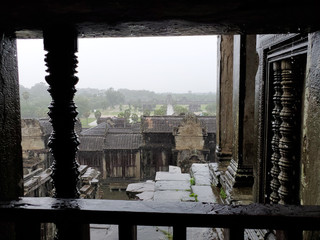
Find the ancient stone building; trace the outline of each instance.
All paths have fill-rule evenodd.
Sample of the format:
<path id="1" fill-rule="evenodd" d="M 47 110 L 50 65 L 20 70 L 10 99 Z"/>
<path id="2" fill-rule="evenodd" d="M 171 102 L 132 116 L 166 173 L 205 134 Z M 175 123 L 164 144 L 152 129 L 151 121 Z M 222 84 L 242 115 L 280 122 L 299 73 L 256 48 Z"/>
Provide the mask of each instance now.
<path id="1" fill-rule="evenodd" d="M 219 97 L 217 154 L 222 164 L 222 177 L 228 200 L 241 201 L 243 193 L 247 200 L 261 203 L 246 207 L 218 206 L 219 210 L 224 209 L 227 214 L 220 218 L 219 226 L 229 228 L 230 238 L 237 239 L 243 238 L 244 228 L 260 227 L 269 229 L 283 227 L 289 239 L 302 239 L 302 230 L 319 230 L 319 206 L 320 202 L 319 179 L 320 92 L 319 88 L 320 25 L 317 1 L 223 1 L 139 1 L 139 5 L 131 1 L 38 1 L 3 1 L 0 10 L 0 184 L 1 237 L 5 239 L 36 239 L 40 228 L 39 221 L 51 220 L 57 224 L 58 231 L 57 239 L 89 239 L 85 230 L 89 215 L 92 222 L 106 223 L 103 217 L 113 213 L 116 219 L 113 223 L 119 224 L 119 239 L 135 239 L 137 221 L 148 214 L 163 214 L 166 222 L 174 226 L 174 238 L 186 239 L 186 225 L 208 226 L 208 221 L 204 222 L 201 217 L 196 221 L 190 222 L 189 203 L 177 204 L 172 208 L 180 213 L 170 215 L 160 203 L 153 205 L 160 213 L 146 208 L 143 204 L 129 202 L 113 205 L 111 210 L 100 204 L 105 210 L 95 209 L 96 216 L 89 209 L 90 201 L 78 200 L 77 180 L 79 176 L 75 156 L 78 144 L 74 128 L 76 113 L 73 101 L 76 83 L 77 37 L 98 37 L 202 35 L 213 34 L 235 34 L 221 37 L 220 54 L 220 71 L 219 83 L 221 91 Z M 7 203 L 23 196 L 23 170 L 21 140 L 21 123 L 20 119 L 16 38 L 43 38 L 47 54 L 46 62 L 52 102 L 50 112 L 54 131 L 51 148 L 55 156 L 52 178 L 59 199 L 42 199 L 28 204 L 26 199 Z M 214 222 L 217 216 L 223 216 L 211 204 L 209 212 L 203 212 L 203 203 L 199 215 Z M 304 239 L 319 239 L 319 233 L 304 232 Z M 173 222 L 168 216 L 177 217 L 181 212 L 183 216 L 179 222 Z M 120 209 L 122 219 L 117 218 L 114 208 Z M 70 221 L 72 213 L 79 217 L 76 222 Z M 233 52 L 222 50 L 231 43 Z M 25 226 L 21 226 L 21 217 L 28 219 Z M 285 205 L 292 203 L 303 205 L 298 207 Z M 156 221 L 151 218 L 146 224 L 152 224 Z M 282 231 L 276 230 L 280 240 Z M 249 212 L 245 216 L 239 209 Z M 280 204 L 263 205 L 268 202 Z M 126 221 L 129 215 L 131 222 Z"/>
<path id="2" fill-rule="evenodd" d="M 115 124 L 102 123 L 95 127 L 82 132 L 80 136 L 80 148 L 78 154 L 79 163 L 98 168 L 102 174 L 103 178 L 109 182 L 133 182 L 145 179 L 153 179 L 157 171 L 167 171 L 170 165 L 176 165 L 183 166 L 184 171 L 188 172 L 192 163 L 198 162 L 214 162 L 215 140 L 215 117 L 201 117 L 191 114 L 184 116 L 154 116 L 142 117 L 140 125 L 135 124 L 130 127 L 115 127 Z"/>
<path id="3" fill-rule="evenodd" d="M 46 169 L 50 167 L 52 163 L 52 158 L 47 145 L 50 135 L 52 131 L 52 127 L 48 120 L 49 119 L 21 119 L 21 125 L 22 139 L 21 146 L 22 144 L 23 162 L 24 174 L 27 174 L 39 168 Z"/>
<path id="4" fill-rule="evenodd" d="M 48 119 L 22 119 L 21 122 L 22 141 L 21 145 L 22 145 L 24 176 L 24 196 L 35 197 L 44 197 L 53 196 L 53 188 L 50 176 L 52 172 L 51 165 L 52 167 L 52 155 L 49 151 L 48 143 L 50 135 L 52 131 L 52 127 Z M 93 159 L 90 168 L 86 165 L 82 165 L 79 167 L 80 177 L 81 175 L 79 184 L 82 197 L 87 198 L 96 198 L 98 191 L 98 181 L 100 173 L 93 168 L 95 168 L 99 171 L 97 159 Z M 98 144 L 95 142 L 86 141 L 89 143 L 93 143 L 89 146 L 90 151 L 97 149 Z M 81 131 L 81 125 L 80 121 L 77 121 L 76 127 L 76 131 L 79 135 Z M 97 130 L 99 127 L 93 130 Z"/>
<path id="5" fill-rule="evenodd" d="M 168 165 L 177 165 L 182 167 L 184 172 L 188 172 L 192 163 L 197 162 L 214 162 L 215 134 L 215 117 L 206 117 L 196 116 L 192 114 L 188 114 L 184 116 L 165 116 L 143 117 L 141 121 L 143 138 L 143 150 L 144 150 L 142 162 L 146 169 L 143 170 L 143 174 L 153 179 L 156 171 L 168 171 Z"/>

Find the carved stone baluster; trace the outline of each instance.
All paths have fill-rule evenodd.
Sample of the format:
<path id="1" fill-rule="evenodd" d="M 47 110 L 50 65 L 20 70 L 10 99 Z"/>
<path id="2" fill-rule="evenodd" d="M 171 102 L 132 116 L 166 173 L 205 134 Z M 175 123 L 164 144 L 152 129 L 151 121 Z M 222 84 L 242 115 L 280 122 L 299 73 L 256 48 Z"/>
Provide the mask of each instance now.
<path id="1" fill-rule="evenodd" d="M 74 129 L 77 113 L 73 98 L 76 91 L 75 86 L 79 79 L 74 74 L 76 73 L 77 61 L 75 54 L 77 50 L 77 33 L 74 28 L 62 25 L 60 25 L 44 30 L 44 47 L 47 52 L 45 60 L 48 74 L 45 79 L 49 85 L 48 90 L 52 97 L 52 101 L 49 110 L 50 121 L 53 127 L 53 131 L 49 139 L 48 145 L 53 156 L 54 160 L 52 167 L 52 177 L 55 190 L 54 198 L 79 198 L 78 182 L 79 178 L 78 164 L 76 160 L 76 154 L 79 144 L 78 137 Z M 79 224 L 68 221 L 56 222 L 56 240 L 73 239 L 80 239 L 82 240 L 89 239 L 89 225 Z M 62 209 L 67 206 L 62 205 L 56 207 Z M 75 205 L 73 206 L 68 206 L 76 209 L 79 207 Z"/>
<path id="2" fill-rule="evenodd" d="M 76 73 L 77 61 L 75 54 L 77 50 L 77 34 L 74 29 L 66 27 L 48 29 L 44 31 L 44 47 L 47 52 L 45 60 L 48 74 L 45 79 L 49 85 L 48 91 L 51 94 L 52 100 L 49 110 L 50 121 L 53 127 L 53 131 L 50 137 L 48 145 L 53 156 L 54 160 L 52 167 L 53 172 L 52 177 L 55 190 L 55 197 L 60 198 L 78 198 L 79 196 L 77 185 L 79 177 L 78 164 L 76 160 L 76 153 L 79 144 L 77 136 L 74 129 L 77 113 L 73 98 L 76 91 L 75 86 L 79 79 L 74 74 Z"/>
<path id="3" fill-rule="evenodd" d="M 273 134 L 271 142 L 272 150 L 272 154 L 271 158 L 272 166 L 271 173 L 272 179 L 270 185 L 272 192 L 270 196 L 270 201 L 273 203 L 278 203 L 280 199 L 278 192 L 280 185 L 278 178 L 280 172 L 279 163 L 280 156 L 279 147 L 280 137 L 281 139 L 280 130 L 280 125 L 281 123 L 280 114 L 282 106 L 281 103 L 281 97 L 282 93 L 281 86 L 281 73 L 280 62 L 273 62 L 273 85 L 274 89 L 273 102 L 274 107 L 272 113 L 272 117 L 273 119 L 272 124 L 272 128 Z"/>
<path id="4" fill-rule="evenodd" d="M 280 126 L 280 130 L 281 138 L 279 144 L 279 148 L 281 157 L 279 161 L 280 173 L 278 178 L 281 185 L 278 192 L 280 197 L 279 204 L 288 204 L 292 203 L 293 199 L 293 191 L 294 183 L 293 178 L 295 155 L 295 134 L 297 134 L 295 130 L 295 118 L 297 117 L 296 100 L 296 90 L 292 68 L 292 64 L 289 58 L 288 60 L 281 60 L 281 73 L 282 79 L 281 83 L 283 92 L 281 99 L 281 103 L 283 107 L 280 113 L 280 117 L 282 121 Z"/>

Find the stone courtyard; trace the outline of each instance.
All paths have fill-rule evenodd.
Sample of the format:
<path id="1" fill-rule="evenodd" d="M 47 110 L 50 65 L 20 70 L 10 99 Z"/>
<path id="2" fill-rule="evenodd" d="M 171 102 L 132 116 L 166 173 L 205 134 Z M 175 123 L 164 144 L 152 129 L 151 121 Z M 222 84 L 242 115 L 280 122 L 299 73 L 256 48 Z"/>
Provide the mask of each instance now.
<path id="1" fill-rule="evenodd" d="M 156 173 L 155 181 L 149 180 L 144 182 L 129 184 L 126 190 L 130 200 L 147 201 L 182 202 L 195 202 L 193 201 L 218 203 L 219 197 L 214 194 L 211 187 L 212 183 L 212 173 L 209 172 L 215 167 L 209 166 L 216 163 L 211 163 L 209 164 L 192 164 L 190 171 L 190 173 L 181 173 L 181 167 L 169 166 L 169 171 L 165 172 L 161 171 Z M 144 226 L 137 226 L 137 238 L 143 240 L 161 240 L 172 239 L 173 230 L 172 227 Z M 101 225 L 91 224 L 91 238 L 97 240 L 107 239 L 114 240 L 118 239 L 118 227 L 114 225 Z M 223 239 L 222 233 L 219 229 L 203 228 L 187 228 L 187 239 L 190 240 L 197 239 L 202 240 Z M 195 219 L 190 219 L 190 221 L 195 221 Z"/>

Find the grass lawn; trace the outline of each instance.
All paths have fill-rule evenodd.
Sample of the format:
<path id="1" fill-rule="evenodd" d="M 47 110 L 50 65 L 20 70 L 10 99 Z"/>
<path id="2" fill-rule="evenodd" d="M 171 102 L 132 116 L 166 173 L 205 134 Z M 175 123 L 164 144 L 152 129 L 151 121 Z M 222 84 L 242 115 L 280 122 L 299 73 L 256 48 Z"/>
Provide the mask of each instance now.
<path id="1" fill-rule="evenodd" d="M 82 124 L 82 128 L 88 128 L 92 127 L 88 125 L 90 123 L 96 120 L 95 118 L 88 118 L 88 123 L 86 118 L 80 118 L 81 124 Z"/>

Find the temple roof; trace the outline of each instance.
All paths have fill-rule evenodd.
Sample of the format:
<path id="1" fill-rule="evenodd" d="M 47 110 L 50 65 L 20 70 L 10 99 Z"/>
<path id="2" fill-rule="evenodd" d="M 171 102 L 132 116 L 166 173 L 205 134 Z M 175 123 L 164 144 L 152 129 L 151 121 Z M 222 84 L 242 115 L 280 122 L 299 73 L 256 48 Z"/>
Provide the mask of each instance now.
<path id="1" fill-rule="evenodd" d="M 103 137 L 106 133 L 107 129 L 107 123 L 105 122 L 103 122 L 98 125 L 94 127 L 87 129 L 81 132 L 81 135 L 84 136 L 99 136 Z"/>
<path id="2" fill-rule="evenodd" d="M 106 137 L 105 142 L 104 149 L 112 150 L 113 149 L 129 149 L 127 150 L 134 149 L 138 149 L 140 146 L 142 142 L 142 135 L 140 134 L 124 134 L 118 133 L 120 134 L 114 133 L 112 134 L 108 134 Z"/>
<path id="3" fill-rule="evenodd" d="M 104 143 L 104 137 L 83 136 L 80 136 L 79 139 L 80 140 L 79 151 L 103 151 Z"/>

